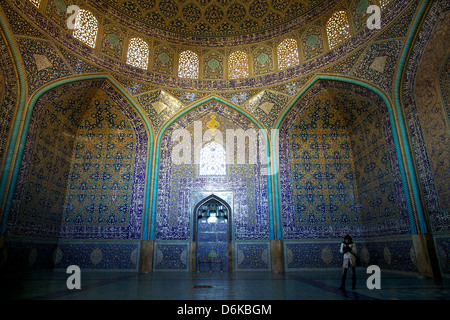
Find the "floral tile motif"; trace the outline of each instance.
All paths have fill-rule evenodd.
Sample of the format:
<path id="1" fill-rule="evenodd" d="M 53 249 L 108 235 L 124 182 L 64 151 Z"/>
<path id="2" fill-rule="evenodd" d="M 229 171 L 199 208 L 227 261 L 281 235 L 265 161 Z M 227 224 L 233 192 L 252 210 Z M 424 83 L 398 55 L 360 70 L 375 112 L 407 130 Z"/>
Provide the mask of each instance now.
<path id="1" fill-rule="evenodd" d="M 247 242 L 239 243 L 235 243 L 236 259 L 235 263 L 237 271 L 249 271 L 247 270 L 255 271 L 270 270 L 271 267 L 270 262 L 270 247 L 268 243 L 257 243 Z"/>
<path id="2" fill-rule="evenodd" d="M 45 39 L 48 38 L 45 36 L 27 21 L 20 15 L 18 15 L 7 1 L 2 0 L 0 3 L 4 12 L 6 16 L 13 33 L 17 35 L 27 36 Z"/>
<path id="3" fill-rule="evenodd" d="M 280 129 L 280 183 L 284 239 L 332 237 L 337 234 L 346 233 L 351 229 L 354 236 L 374 235 L 408 232 L 408 221 L 395 150 L 392 140 L 387 109 L 377 107 L 382 103 L 374 96 L 367 100 L 363 98 L 367 93 L 346 92 L 342 85 L 338 85 L 334 88 L 330 83 L 321 89 L 319 85 L 315 86 L 296 103 L 298 110 L 293 107 Z"/>
<path id="4" fill-rule="evenodd" d="M 62 85 L 44 94 L 35 106 L 22 161 L 16 190 L 11 211 L 9 233 L 33 236 L 40 238 L 52 238 L 56 236 L 62 239 L 103 239 L 107 238 L 128 239 L 139 239 L 143 211 L 147 156 L 147 132 L 136 111 L 109 83 L 102 80 L 92 80 Z"/>
<path id="5" fill-rule="evenodd" d="M 194 109 L 180 118 L 166 130 L 162 138 L 159 169 L 160 175 L 158 186 L 156 224 L 155 223 L 156 239 L 161 240 L 181 240 L 188 241 L 192 237 L 191 220 L 191 211 L 193 206 L 191 192 L 202 190 L 206 192 L 219 192 L 229 191 L 233 192 L 233 239 L 240 240 L 263 240 L 269 238 L 267 187 L 267 177 L 261 174 L 261 166 L 250 164 L 239 165 L 239 164 L 230 165 L 227 171 L 227 175 L 223 177 L 202 177 L 198 175 L 198 167 L 195 163 L 178 165 L 172 163 L 171 152 L 173 145 L 170 134 L 177 128 L 184 128 L 193 134 L 194 126 L 194 121 L 199 121 L 204 125 L 202 130 L 206 130 L 206 124 L 210 119 L 212 114 L 216 116 L 216 121 L 220 123 L 220 129 L 224 138 L 226 129 L 236 129 L 240 128 L 245 131 L 251 128 L 257 130 L 256 126 L 245 117 L 232 109 L 216 101 L 211 101 Z"/>
<path id="6" fill-rule="evenodd" d="M 166 242 L 155 242 L 155 251 L 154 256 L 155 262 L 154 266 L 155 270 L 160 271 L 189 271 L 189 253 L 190 251 L 188 243 Z"/>
<path id="7" fill-rule="evenodd" d="M 445 22 L 448 18 L 449 3 L 445 1 L 436 1 L 431 7 L 420 31 L 405 72 L 406 76 L 403 85 L 403 102 L 408 129 L 410 133 L 412 151 L 417 165 L 418 175 L 424 198 L 424 205 L 426 209 L 431 229 L 435 232 L 448 232 L 450 228 L 450 223 L 448 211 L 448 195 L 448 187 L 444 186 L 448 184 L 447 173 L 438 173 L 446 168 L 438 163 L 439 156 L 434 158 L 430 154 L 439 155 L 445 158 L 446 150 L 444 137 L 449 136 L 443 132 L 442 122 L 446 113 L 443 94 L 439 94 L 442 78 L 440 72 L 446 64 L 446 51 L 443 39 L 448 36 L 448 24 Z"/>
<path id="8" fill-rule="evenodd" d="M 72 242 L 61 241 L 53 253 L 55 269 L 65 269 L 70 265 L 77 265 L 83 270 L 104 270 L 109 269 L 134 271 L 138 269 L 139 243 L 124 243 L 120 242 L 98 243 L 86 241 Z"/>

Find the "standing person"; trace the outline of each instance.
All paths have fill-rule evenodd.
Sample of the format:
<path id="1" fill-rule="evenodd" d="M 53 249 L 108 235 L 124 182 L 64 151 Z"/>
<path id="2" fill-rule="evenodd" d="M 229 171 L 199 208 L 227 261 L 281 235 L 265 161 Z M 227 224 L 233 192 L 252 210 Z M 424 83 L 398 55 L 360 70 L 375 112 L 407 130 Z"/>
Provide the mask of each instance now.
<path id="1" fill-rule="evenodd" d="M 341 244 L 340 249 L 340 253 L 343 254 L 343 270 L 340 289 L 345 291 L 345 284 L 347 273 L 350 266 L 352 269 L 352 289 L 356 289 L 356 256 L 355 256 L 357 252 L 356 245 L 352 240 L 351 236 L 347 234 L 344 238 L 344 240 Z"/>

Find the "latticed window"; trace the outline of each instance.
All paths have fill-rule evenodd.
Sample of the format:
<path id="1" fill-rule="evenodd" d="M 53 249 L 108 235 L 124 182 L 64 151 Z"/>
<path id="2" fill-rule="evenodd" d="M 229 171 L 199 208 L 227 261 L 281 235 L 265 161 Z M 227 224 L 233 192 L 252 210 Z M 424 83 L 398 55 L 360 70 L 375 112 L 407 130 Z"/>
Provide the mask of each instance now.
<path id="1" fill-rule="evenodd" d="M 199 75 L 199 62 L 198 55 L 190 50 L 187 50 L 180 53 L 179 59 L 178 76 L 182 78 L 198 79 Z"/>
<path id="2" fill-rule="evenodd" d="M 37 8 L 39 8 L 41 1 L 42 0 L 29 0 L 30 2 L 34 4 Z"/>
<path id="3" fill-rule="evenodd" d="M 389 5 L 392 0 L 380 0 L 381 10 L 383 10 Z"/>
<path id="4" fill-rule="evenodd" d="M 326 26 L 326 30 L 328 38 L 329 47 L 332 49 L 344 42 L 346 39 L 351 38 L 349 21 L 347 15 L 345 11 L 336 11 L 331 17 L 328 21 Z"/>
<path id="5" fill-rule="evenodd" d="M 94 15 L 90 12 L 81 8 L 78 13 L 78 16 L 75 23 L 74 28 L 73 36 L 84 43 L 93 48 L 95 47 L 96 40 L 98 31 L 98 22 Z"/>
<path id="6" fill-rule="evenodd" d="M 221 176 L 226 175 L 226 153 L 222 145 L 214 140 L 209 142 L 203 146 L 200 152 L 199 165 L 199 176 Z"/>
<path id="7" fill-rule="evenodd" d="M 278 45 L 277 49 L 278 65 L 280 70 L 282 70 L 298 64 L 299 62 L 299 56 L 298 52 L 297 41 L 291 38 L 287 38 Z"/>
<path id="8" fill-rule="evenodd" d="M 145 41 L 140 38 L 131 38 L 129 44 L 127 55 L 127 64 L 138 68 L 147 69 L 148 65 L 149 55 L 149 45 Z"/>
<path id="9" fill-rule="evenodd" d="M 235 52 L 229 56 L 229 78 L 232 79 L 242 78 L 247 77 L 249 76 L 249 72 L 248 57 L 246 53 L 241 51 L 237 51 Z"/>

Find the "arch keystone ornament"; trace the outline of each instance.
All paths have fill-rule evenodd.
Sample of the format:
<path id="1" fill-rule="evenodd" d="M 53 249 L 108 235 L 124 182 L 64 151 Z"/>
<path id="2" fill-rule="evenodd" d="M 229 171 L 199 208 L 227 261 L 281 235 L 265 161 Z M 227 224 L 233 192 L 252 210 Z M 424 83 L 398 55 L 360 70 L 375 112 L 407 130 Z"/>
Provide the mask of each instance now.
<path id="1" fill-rule="evenodd" d="M 216 115 L 212 114 L 214 115 L 211 115 L 211 120 L 207 122 L 206 126 L 210 129 L 218 129 L 220 127 L 220 123 L 216 120 Z"/>

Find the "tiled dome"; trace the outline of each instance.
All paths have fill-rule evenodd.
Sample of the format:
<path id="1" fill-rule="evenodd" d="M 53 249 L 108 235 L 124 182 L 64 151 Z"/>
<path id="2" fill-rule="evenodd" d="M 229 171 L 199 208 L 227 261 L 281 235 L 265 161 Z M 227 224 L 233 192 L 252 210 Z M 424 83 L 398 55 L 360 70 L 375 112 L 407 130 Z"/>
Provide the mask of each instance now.
<path id="1" fill-rule="evenodd" d="M 244 35 L 269 30 L 306 15 L 318 15 L 317 10 L 339 2 L 334 0 L 216 0 L 110 0 L 94 1 L 88 1 L 92 6 L 102 7 L 102 11 L 106 10 L 113 15 L 130 18 L 137 22 L 176 34 L 205 37 L 218 37 Z"/>

